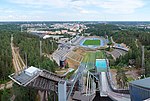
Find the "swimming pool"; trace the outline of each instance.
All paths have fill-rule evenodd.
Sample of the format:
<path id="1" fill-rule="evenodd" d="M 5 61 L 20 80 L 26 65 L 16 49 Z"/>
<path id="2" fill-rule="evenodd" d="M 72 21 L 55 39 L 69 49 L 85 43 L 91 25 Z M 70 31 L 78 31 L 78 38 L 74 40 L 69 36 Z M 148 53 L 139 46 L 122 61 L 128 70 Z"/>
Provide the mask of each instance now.
<path id="1" fill-rule="evenodd" d="M 107 63 L 106 59 L 96 59 L 96 66 L 97 72 L 106 72 L 107 70 Z"/>

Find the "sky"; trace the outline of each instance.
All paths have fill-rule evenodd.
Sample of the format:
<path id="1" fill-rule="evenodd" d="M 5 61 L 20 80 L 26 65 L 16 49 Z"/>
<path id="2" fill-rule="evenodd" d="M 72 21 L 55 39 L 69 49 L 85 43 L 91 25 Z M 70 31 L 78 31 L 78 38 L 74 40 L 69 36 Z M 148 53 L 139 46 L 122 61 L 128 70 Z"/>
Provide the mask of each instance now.
<path id="1" fill-rule="evenodd" d="M 150 0 L 0 0 L 0 21 L 150 21 Z"/>

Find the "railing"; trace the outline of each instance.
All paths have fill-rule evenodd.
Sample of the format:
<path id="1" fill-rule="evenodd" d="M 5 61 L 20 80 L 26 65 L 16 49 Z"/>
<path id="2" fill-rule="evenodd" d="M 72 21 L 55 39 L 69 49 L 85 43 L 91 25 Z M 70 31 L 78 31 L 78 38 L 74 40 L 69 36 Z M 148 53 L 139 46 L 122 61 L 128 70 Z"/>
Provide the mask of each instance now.
<path id="1" fill-rule="evenodd" d="M 108 73 L 107 71 L 106 75 L 109 87 L 112 91 L 116 93 L 129 94 L 129 90 L 125 89 L 114 89 L 112 86 L 112 82 L 111 84 L 110 78 Z"/>
<path id="2" fill-rule="evenodd" d="M 68 99 L 71 94 L 75 84 L 80 76 L 83 72 L 86 67 L 85 66 L 81 64 L 78 68 L 78 70 L 74 78 L 74 80 L 71 87 L 69 91 L 68 90 L 67 99 Z"/>

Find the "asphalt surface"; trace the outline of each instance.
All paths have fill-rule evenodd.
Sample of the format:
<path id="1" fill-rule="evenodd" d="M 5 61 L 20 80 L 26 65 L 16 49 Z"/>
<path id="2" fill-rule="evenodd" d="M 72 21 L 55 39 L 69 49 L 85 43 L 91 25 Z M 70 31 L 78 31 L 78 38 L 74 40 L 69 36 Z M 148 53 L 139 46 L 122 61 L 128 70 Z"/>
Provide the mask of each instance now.
<path id="1" fill-rule="evenodd" d="M 92 100 L 95 101 L 114 101 L 112 100 L 108 97 L 100 97 L 100 92 L 98 91 L 96 91 L 96 95 L 94 99 Z"/>

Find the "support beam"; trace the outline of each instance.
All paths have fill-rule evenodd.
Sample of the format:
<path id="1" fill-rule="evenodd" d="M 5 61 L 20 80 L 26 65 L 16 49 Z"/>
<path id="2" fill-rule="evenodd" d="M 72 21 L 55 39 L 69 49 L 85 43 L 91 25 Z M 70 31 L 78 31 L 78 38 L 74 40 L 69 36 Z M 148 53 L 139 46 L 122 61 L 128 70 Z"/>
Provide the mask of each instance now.
<path id="1" fill-rule="evenodd" d="M 42 41 L 40 41 L 40 57 L 42 57 Z"/>
<path id="2" fill-rule="evenodd" d="M 61 101 L 67 101 L 67 100 L 66 97 L 67 99 L 66 92 L 66 81 L 60 81 L 58 84 L 58 100 Z"/>
<path id="3" fill-rule="evenodd" d="M 89 82 L 88 84 L 89 79 L 88 81 L 89 77 L 89 72 L 87 70 L 87 81 L 86 92 L 86 96 L 88 93 L 88 86 Z"/>
<path id="4" fill-rule="evenodd" d="M 144 70 L 144 46 L 142 46 L 142 67 Z"/>

